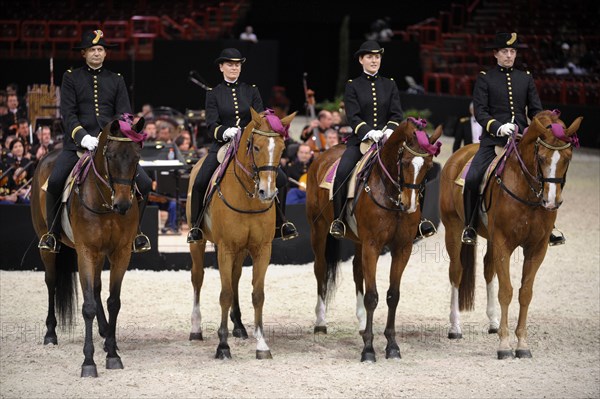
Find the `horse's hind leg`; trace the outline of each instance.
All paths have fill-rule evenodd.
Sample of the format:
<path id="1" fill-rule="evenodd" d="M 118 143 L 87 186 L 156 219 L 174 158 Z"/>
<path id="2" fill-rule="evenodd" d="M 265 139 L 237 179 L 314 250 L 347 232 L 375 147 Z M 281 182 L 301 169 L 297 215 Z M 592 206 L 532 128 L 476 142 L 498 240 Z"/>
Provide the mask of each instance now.
<path id="1" fill-rule="evenodd" d="M 270 348 L 266 343 L 263 322 L 264 288 L 265 275 L 270 261 L 271 253 L 271 243 L 269 242 L 251 251 L 253 262 L 253 283 L 252 301 L 254 308 L 254 315 L 255 325 L 254 336 L 257 340 L 256 359 L 272 359 Z"/>
<path id="2" fill-rule="evenodd" d="M 362 268 L 362 248 L 360 244 L 355 244 L 355 253 L 353 261 L 353 275 L 355 284 L 356 300 L 356 316 L 358 320 L 359 330 L 359 334 L 363 334 L 366 327 L 366 311 L 364 303 L 364 278 Z"/>
<path id="3" fill-rule="evenodd" d="M 462 275 L 462 267 L 460 258 L 461 244 L 460 232 L 462 231 L 462 223 L 460 219 L 452 218 L 452 220 L 444 220 L 445 232 L 445 242 L 450 261 L 449 268 L 449 278 L 451 286 L 450 313 L 449 317 L 450 323 L 448 334 L 448 339 L 458 339 L 462 338 L 462 333 L 460 323 L 459 296 L 459 288 Z"/>
<path id="4" fill-rule="evenodd" d="M 486 283 L 487 295 L 487 304 L 486 313 L 489 321 L 488 332 L 490 334 L 494 334 L 498 333 L 499 325 L 499 307 L 497 299 L 497 295 L 498 289 L 497 284 L 497 280 L 493 266 L 493 249 L 491 245 L 488 245 L 485 257 L 484 258 L 484 275 Z"/>
<path id="5" fill-rule="evenodd" d="M 57 278 L 56 265 L 56 254 L 46 251 L 40 251 L 41 256 L 45 267 L 45 281 L 48 293 L 48 311 L 46 319 L 46 323 L 47 331 L 44 338 L 44 345 L 51 344 L 57 345 L 57 338 L 56 331 L 57 321 L 55 313 L 55 305 L 56 283 Z"/>
<path id="6" fill-rule="evenodd" d="M 245 339 L 247 339 L 248 335 L 244 325 L 241 319 L 241 312 L 239 302 L 239 282 L 241 277 L 243 262 L 247 255 L 245 251 L 243 251 L 237 255 L 234 261 L 232 277 L 233 301 L 230 313 L 230 318 L 233 323 L 233 328 L 232 332 L 234 337 Z"/>
<path id="7" fill-rule="evenodd" d="M 191 316 L 191 322 L 192 328 L 189 336 L 189 340 L 202 340 L 202 320 L 200 308 L 200 294 L 203 283 L 204 275 L 204 258 L 206 243 L 205 239 L 194 243 L 190 244 L 190 252 L 192 259 L 191 279 L 193 287 L 193 308 Z"/>

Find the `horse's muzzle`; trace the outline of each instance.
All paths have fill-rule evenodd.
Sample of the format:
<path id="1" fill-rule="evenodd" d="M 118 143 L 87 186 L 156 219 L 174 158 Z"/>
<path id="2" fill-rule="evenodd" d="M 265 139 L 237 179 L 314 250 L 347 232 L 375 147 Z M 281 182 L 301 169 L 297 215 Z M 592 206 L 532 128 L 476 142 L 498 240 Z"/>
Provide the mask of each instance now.
<path id="1" fill-rule="evenodd" d="M 127 211 L 131 208 L 132 203 L 128 201 L 121 201 L 113 204 L 113 211 L 121 215 L 125 215 Z"/>
<path id="2" fill-rule="evenodd" d="M 542 199 L 541 204 L 545 209 L 550 211 L 559 210 L 557 209 L 561 206 L 563 201 L 556 202 L 554 201 L 548 201 L 544 199 Z"/>
<path id="3" fill-rule="evenodd" d="M 258 198 L 261 202 L 265 203 L 269 203 L 270 202 L 275 198 L 278 193 L 278 189 L 272 190 L 267 190 L 259 188 L 257 194 L 258 194 Z"/>

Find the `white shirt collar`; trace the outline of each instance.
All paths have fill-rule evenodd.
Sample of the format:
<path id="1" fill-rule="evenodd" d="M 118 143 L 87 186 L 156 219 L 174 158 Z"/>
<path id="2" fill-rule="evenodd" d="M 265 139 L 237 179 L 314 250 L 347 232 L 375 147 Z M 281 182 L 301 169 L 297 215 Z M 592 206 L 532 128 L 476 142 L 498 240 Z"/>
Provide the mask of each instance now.
<path id="1" fill-rule="evenodd" d="M 237 79 L 233 81 L 230 81 L 225 78 L 223 79 L 228 83 L 233 84 L 237 82 Z"/>
<path id="2" fill-rule="evenodd" d="M 368 75 L 371 76 L 375 76 L 379 73 L 378 72 L 377 70 L 376 72 L 372 74 L 363 69 L 363 72 Z"/>

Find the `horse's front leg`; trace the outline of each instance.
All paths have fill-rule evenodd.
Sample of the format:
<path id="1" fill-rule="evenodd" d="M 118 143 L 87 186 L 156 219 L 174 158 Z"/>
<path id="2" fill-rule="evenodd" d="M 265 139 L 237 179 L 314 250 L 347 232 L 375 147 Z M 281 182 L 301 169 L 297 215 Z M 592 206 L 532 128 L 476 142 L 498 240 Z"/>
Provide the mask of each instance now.
<path id="1" fill-rule="evenodd" d="M 524 260 L 521 285 L 519 292 L 519 300 L 520 308 L 517 327 L 515 332 L 518 340 L 517 347 L 515 353 L 516 357 L 521 358 L 531 358 L 532 356 L 527 343 L 527 320 L 528 310 L 533 294 L 533 285 L 536 274 L 545 256 L 547 249 L 546 236 L 544 236 L 544 240 L 538 244 L 535 248 L 525 248 L 524 253 Z"/>
<path id="2" fill-rule="evenodd" d="M 94 288 L 94 295 L 96 303 L 97 309 L 97 321 L 98 325 L 99 333 L 101 337 L 106 338 L 108 331 L 108 322 L 105 314 L 104 309 L 101 298 L 101 290 L 102 288 L 101 273 L 96 273 L 95 277 Z"/>
<path id="3" fill-rule="evenodd" d="M 131 255 L 130 245 L 126 245 L 115 252 L 109 258 L 111 265 L 110 278 L 109 297 L 107 300 L 107 307 L 109 318 L 108 329 L 104 345 L 104 349 L 107 353 L 106 360 L 106 369 L 123 369 L 123 365 L 120 357 L 117 352 L 118 348 L 116 340 L 116 330 L 117 320 L 121 305 L 120 294 L 124 275 L 128 267 Z M 129 243 L 128 239 L 126 242 Z"/>
<path id="4" fill-rule="evenodd" d="M 253 248 L 251 251 L 253 262 L 253 283 L 252 301 L 254 309 L 254 316 L 255 326 L 254 335 L 257 341 L 256 354 L 256 359 L 272 359 L 271 351 L 266 341 L 265 337 L 263 321 L 264 289 L 265 276 L 269 263 L 271 255 L 271 242 L 261 244 L 258 248 Z"/>
<path id="5" fill-rule="evenodd" d="M 373 315 L 378 303 L 378 294 L 376 284 L 376 277 L 377 261 L 381 248 L 379 247 L 375 248 L 373 244 L 367 244 L 363 243 L 362 250 L 362 256 L 363 274 L 365 281 L 365 293 L 364 302 L 367 314 L 367 320 L 365 330 L 362 336 L 364 344 L 363 350 L 361 356 L 361 362 L 375 362 L 376 358 L 373 346 Z"/>
<path id="6" fill-rule="evenodd" d="M 360 336 L 364 333 L 366 326 L 366 311 L 364 303 L 364 279 L 362 267 L 362 249 L 361 244 L 356 243 L 355 246 L 355 254 L 353 260 L 353 276 L 355 284 L 356 302 L 356 315 L 358 322 Z"/>
<path id="7" fill-rule="evenodd" d="M 234 262 L 232 278 L 233 300 L 232 306 L 230 314 L 230 318 L 233 323 L 233 336 L 238 338 L 247 339 L 248 335 L 244 325 L 241 319 L 241 312 L 239 302 L 239 282 L 241 277 L 243 262 L 246 257 L 245 251 L 241 251 L 236 257 Z"/>
<path id="8" fill-rule="evenodd" d="M 96 272 L 101 269 L 100 263 L 103 258 L 98 251 L 79 243 L 77 250 L 79 274 L 83 297 L 82 313 L 84 318 L 85 330 L 84 346 L 83 350 L 84 354 L 84 361 L 82 365 L 81 377 L 98 377 L 97 370 L 94 360 L 93 327 L 93 321 L 97 311 L 97 307 L 95 301 L 94 285 Z"/>
<path id="9" fill-rule="evenodd" d="M 190 252 L 192 259 L 191 279 L 193 287 L 193 308 L 191 316 L 191 322 L 192 328 L 189 336 L 189 340 L 203 340 L 202 333 L 202 320 L 200 308 L 200 294 L 203 283 L 204 275 L 204 258 L 206 243 L 205 239 L 200 241 L 190 244 Z"/>
<path id="10" fill-rule="evenodd" d="M 218 261 L 221 284 L 220 302 L 221 310 L 221 322 L 218 330 L 219 342 L 216 353 L 215 358 L 220 359 L 226 359 L 231 358 L 230 348 L 228 344 L 228 314 L 232 304 L 233 297 L 232 278 L 235 255 L 234 251 L 221 243 L 218 247 Z"/>
<path id="11" fill-rule="evenodd" d="M 500 304 L 501 312 L 499 335 L 500 342 L 497 352 L 498 359 L 514 358 L 509 340 L 508 317 L 509 306 L 512 299 L 513 289 L 510 278 L 510 251 L 502 245 L 503 239 L 492 240 L 492 236 L 489 241 L 493 249 L 494 256 L 491 258 L 498 277 L 499 288 L 498 293 L 498 299 Z"/>
<path id="12" fill-rule="evenodd" d="M 386 355 L 386 359 L 401 359 L 400 349 L 396 341 L 395 320 L 397 307 L 400 297 L 400 291 L 399 291 L 401 279 L 411 253 L 413 237 L 409 236 L 407 241 L 402 245 L 404 243 L 396 243 L 395 248 L 393 249 L 391 266 L 390 271 L 390 286 L 386 298 L 388 309 L 388 314 L 386 326 L 384 333 L 387 340 Z"/>
<path id="13" fill-rule="evenodd" d="M 458 339 L 462 338 L 462 332 L 460 324 L 459 289 L 462 276 L 462 267 L 460 255 L 461 251 L 461 240 L 462 222 L 458 219 L 454 218 L 449 221 L 444 219 L 445 233 L 445 242 L 450 261 L 449 266 L 449 278 L 451 286 L 450 311 L 449 317 L 450 325 L 448 332 L 448 339 Z"/>

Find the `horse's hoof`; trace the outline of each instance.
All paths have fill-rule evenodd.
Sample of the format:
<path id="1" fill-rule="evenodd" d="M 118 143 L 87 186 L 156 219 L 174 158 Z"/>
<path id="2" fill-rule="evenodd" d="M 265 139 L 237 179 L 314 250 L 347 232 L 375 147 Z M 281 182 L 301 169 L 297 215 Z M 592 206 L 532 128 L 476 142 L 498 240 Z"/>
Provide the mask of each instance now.
<path id="1" fill-rule="evenodd" d="M 124 367 L 120 357 L 107 357 L 106 360 L 106 368 L 109 369 L 123 369 Z"/>
<path id="2" fill-rule="evenodd" d="M 494 328 L 490 327 L 488 330 L 488 334 L 497 334 L 499 330 L 498 328 Z"/>
<path id="3" fill-rule="evenodd" d="M 448 339 L 461 339 L 463 338 L 462 333 L 457 333 L 449 332 L 448 335 Z"/>
<path id="4" fill-rule="evenodd" d="M 396 348 L 392 349 L 386 350 L 386 359 L 401 359 L 401 357 L 400 350 Z"/>
<path id="5" fill-rule="evenodd" d="M 243 327 L 239 328 L 234 328 L 232 333 L 234 337 L 244 339 L 248 339 L 248 335 L 246 329 Z"/>
<path id="6" fill-rule="evenodd" d="M 532 358 L 532 355 L 530 350 L 528 349 L 517 349 L 515 352 L 515 356 L 518 358 Z"/>
<path id="7" fill-rule="evenodd" d="M 217 359 L 223 360 L 227 359 L 231 359 L 231 357 L 230 348 L 228 347 L 224 348 L 218 347 L 217 350 L 215 357 Z"/>
<path id="8" fill-rule="evenodd" d="M 46 335 L 44 338 L 44 345 L 53 344 L 53 345 L 57 345 L 57 336 L 55 335 Z"/>
<path id="9" fill-rule="evenodd" d="M 362 351 L 364 352 L 361 355 L 361 362 L 371 363 L 375 363 L 376 361 L 376 357 L 374 352 L 366 352 Z"/>
<path id="10" fill-rule="evenodd" d="M 95 364 L 91 364 L 93 365 L 84 365 L 82 366 L 81 377 L 98 377 L 97 369 Z"/>
<path id="11" fill-rule="evenodd" d="M 497 351 L 497 355 L 499 360 L 507 359 L 511 359 L 514 358 L 514 354 L 513 354 L 512 350 L 508 349 L 510 350 L 499 350 Z"/>
<path id="12" fill-rule="evenodd" d="M 256 359 L 262 360 L 263 359 L 272 359 L 272 356 L 270 350 L 256 350 Z"/>
<path id="13" fill-rule="evenodd" d="M 315 326 L 314 329 L 314 334 L 327 334 L 327 326 Z"/>
<path id="14" fill-rule="evenodd" d="M 202 332 L 197 332 L 199 333 L 190 333 L 189 338 L 190 341 L 199 340 L 197 341 L 202 341 L 203 339 Z"/>

